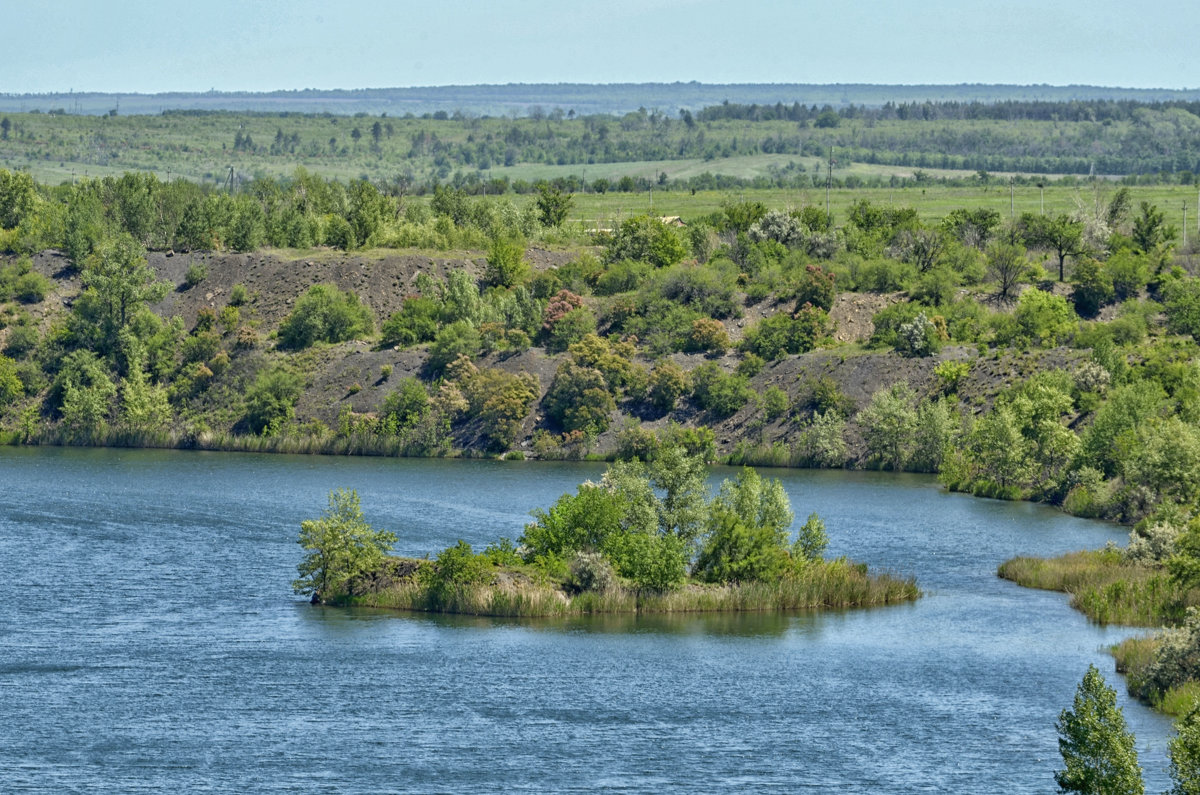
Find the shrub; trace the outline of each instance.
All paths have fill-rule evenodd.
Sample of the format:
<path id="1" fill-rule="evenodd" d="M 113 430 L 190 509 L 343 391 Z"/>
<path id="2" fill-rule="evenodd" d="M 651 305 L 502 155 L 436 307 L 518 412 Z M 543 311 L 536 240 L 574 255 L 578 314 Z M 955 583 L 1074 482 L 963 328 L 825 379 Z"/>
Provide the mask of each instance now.
<path id="1" fill-rule="evenodd" d="M 199 263 L 193 263 L 188 267 L 185 277 L 185 285 L 189 288 L 195 287 L 206 279 L 208 274 L 207 267 Z"/>
<path id="2" fill-rule="evenodd" d="M 606 260 L 610 262 L 629 260 L 646 262 L 655 267 L 668 267 L 687 257 L 688 249 L 682 237 L 677 230 L 650 216 L 638 216 L 624 221 L 612 236 L 607 246 Z"/>
<path id="3" fill-rule="evenodd" d="M 385 397 L 380 410 L 380 424 L 382 432 L 394 434 L 401 433 L 417 425 L 428 413 L 430 409 L 429 397 L 423 384 L 415 378 L 407 377 L 400 380 L 396 388 Z"/>
<path id="4" fill-rule="evenodd" d="M 549 352 L 561 352 L 590 334 L 594 334 L 596 330 L 596 317 L 586 306 L 570 311 L 555 322 L 546 333 L 546 347 Z"/>
<path id="5" fill-rule="evenodd" d="M 244 422 L 252 432 L 270 436 L 279 431 L 283 424 L 293 417 L 295 405 L 302 391 L 302 383 L 299 376 L 281 367 L 277 367 L 260 372 L 254 383 L 247 392 Z"/>
<path id="6" fill-rule="evenodd" d="M 238 283 L 232 287 L 228 304 L 237 307 L 246 304 L 249 299 L 249 292 L 244 284 Z"/>
<path id="7" fill-rule="evenodd" d="M 392 314 L 381 328 L 381 345 L 385 347 L 399 346 L 405 347 L 433 340 L 437 335 L 439 324 L 440 304 L 433 299 L 417 296 L 410 296 L 404 299 L 400 310 Z"/>
<path id="8" fill-rule="evenodd" d="M 798 310 L 806 304 L 828 311 L 832 309 L 833 303 L 836 295 L 835 280 L 835 274 L 814 265 L 806 265 L 796 292 L 796 306 Z"/>
<path id="9" fill-rule="evenodd" d="M 577 551 L 570 565 L 570 585 L 578 592 L 590 592 L 604 593 L 613 589 L 617 583 L 616 573 L 612 566 L 602 554 L 595 552 Z"/>
<path id="10" fill-rule="evenodd" d="M 545 407 L 548 415 L 556 421 L 564 430 L 598 434 L 606 430 L 616 405 L 603 374 L 597 369 L 580 365 L 570 360 L 561 365 L 545 397 Z"/>
<path id="11" fill-rule="evenodd" d="M 711 318 L 699 318 L 693 322 L 687 343 L 687 350 L 695 352 L 722 353 L 729 347 L 729 337 L 723 324 L 718 320 Z"/>
<path id="12" fill-rule="evenodd" d="M 470 586 L 483 584 L 488 581 L 491 563 L 486 556 L 474 554 L 470 544 L 460 539 L 455 545 L 448 547 L 438 554 L 435 564 L 430 574 L 430 587 L 438 596 L 445 597 Z"/>
<path id="13" fill-rule="evenodd" d="M 465 321 L 458 321 L 441 328 L 429 349 L 426 367 L 432 374 L 440 374 L 443 369 L 460 355 L 473 358 L 479 353 L 481 342 L 477 330 Z"/>
<path id="14" fill-rule="evenodd" d="M 669 360 L 662 360 L 655 365 L 650 373 L 647 394 L 652 405 L 657 409 L 664 412 L 672 411 L 675 407 L 677 400 L 684 395 L 687 390 L 687 377 L 682 368 Z"/>
<path id="15" fill-rule="evenodd" d="M 312 287 L 297 301 L 293 310 L 285 319 L 279 329 L 279 339 L 283 347 L 299 350 L 318 342 L 338 343 L 368 334 L 373 330 L 374 323 L 370 310 L 352 293 L 340 291 L 332 284 L 320 284 Z"/>
<path id="16" fill-rule="evenodd" d="M 711 362 L 695 369 L 691 375 L 693 387 L 693 397 L 700 406 L 719 418 L 727 417 L 735 413 L 747 403 L 753 395 L 746 378 L 738 375 L 725 374 L 716 363 Z"/>
<path id="17" fill-rule="evenodd" d="M 786 355 L 804 353 L 816 348 L 820 340 L 830 332 L 827 313 L 822 309 L 806 305 L 793 316 L 783 313 L 778 313 L 767 318 L 748 330 L 743 345 L 745 349 L 767 360 L 779 359 Z"/>
<path id="18" fill-rule="evenodd" d="M 484 280 L 487 284 L 507 288 L 517 285 L 528 279 L 531 271 L 529 264 L 524 261 L 525 246 L 522 240 L 501 237 L 493 241 L 488 254 Z"/>

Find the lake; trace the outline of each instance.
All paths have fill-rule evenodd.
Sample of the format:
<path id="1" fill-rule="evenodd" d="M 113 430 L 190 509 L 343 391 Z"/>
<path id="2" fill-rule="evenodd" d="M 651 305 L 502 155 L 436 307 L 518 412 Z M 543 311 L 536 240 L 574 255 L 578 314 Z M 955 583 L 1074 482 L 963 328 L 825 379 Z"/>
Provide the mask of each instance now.
<path id="1" fill-rule="evenodd" d="M 271 456 L 170 451 L 0 448 L 0 791 L 563 791 L 790 791 L 937 792 L 1052 791 L 1059 758 L 1055 721 L 1091 662 L 1116 690 L 1137 742 L 1149 792 L 1165 788 L 1170 721 L 1129 700 L 1104 648 L 1136 631 L 1092 626 L 1058 594 L 1023 589 L 995 577 L 996 565 L 1015 554 L 1043 555 L 1125 541 L 1127 530 L 1036 506 L 947 494 L 928 476 L 762 469 L 784 482 L 799 522 L 815 510 L 827 522 L 830 554 L 916 577 L 926 596 L 913 604 L 853 611 L 524 620 L 464 618 L 310 606 L 289 589 L 302 553 L 296 541 L 300 521 L 320 515 L 333 488 L 357 489 L 367 521 L 398 533 L 397 553 L 431 557 L 461 537 L 479 548 L 501 536 L 517 539 L 530 511 L 604 471 L 599 464 Z M 717 469 L 714 484 L 735 470 Z"/>

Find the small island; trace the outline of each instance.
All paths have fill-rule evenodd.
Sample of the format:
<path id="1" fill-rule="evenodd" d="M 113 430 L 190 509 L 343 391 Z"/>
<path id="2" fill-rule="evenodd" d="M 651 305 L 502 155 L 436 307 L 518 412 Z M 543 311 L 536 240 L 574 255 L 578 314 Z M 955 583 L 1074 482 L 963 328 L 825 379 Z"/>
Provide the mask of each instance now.
<path id="1" fill-rule="evenodd" d="M 492 616 L 557 616 L 596 613 L 787 610 L 876 606 L 911 601 L 921 595 L 913 579 L 869 572 L 866 564 L 822 557 L 828 541 L 823 521 L 813 513 L 792 537 L 793 512 L 782 484 L 749 468 L 722 483 L 715 497 L 709 494 L 704 460 L 680 446 L 663 447 L 650 462 L 628 461 L 613 463 L 598 482 L 587 481 L 545 510 L 538 508 L 517 543 L 502 537 L 478 554 L 462 539 L 430 560 L 388 556 L 397 535 L 373 528 L 364 520 L 356 492 L 341 490 L 331 493 L 329 510 L 321 518 L 302 522 L 299 543 L 307 552 L 293 586 L 296 593 L 310 595 L 313 603 Z"/>

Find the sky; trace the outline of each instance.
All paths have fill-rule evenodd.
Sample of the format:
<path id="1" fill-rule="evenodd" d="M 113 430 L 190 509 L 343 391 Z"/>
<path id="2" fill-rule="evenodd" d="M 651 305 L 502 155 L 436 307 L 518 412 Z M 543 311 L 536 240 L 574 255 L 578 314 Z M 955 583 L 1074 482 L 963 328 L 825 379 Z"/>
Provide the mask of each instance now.
<path id="1" fill-rule="evenodd" d="M 1200 88 L 1200 5 L 1193 0 L 1156 0 L 1145 5 L 1107 0 L 1040 0 L 1036 2 L 949 0 L 792 0 L 606 0 L 602 2 L 559 0 L 319 0 L 41 0 L 9 3 L 0 16 L 5 35 L 0 71 L 0 93 L 32 93 L 78 91 L 137 92 L 360 88 L 504 83 L 621 82 L 957 84 L 961 83 L 1080 84 L 1142 88 Z"/>

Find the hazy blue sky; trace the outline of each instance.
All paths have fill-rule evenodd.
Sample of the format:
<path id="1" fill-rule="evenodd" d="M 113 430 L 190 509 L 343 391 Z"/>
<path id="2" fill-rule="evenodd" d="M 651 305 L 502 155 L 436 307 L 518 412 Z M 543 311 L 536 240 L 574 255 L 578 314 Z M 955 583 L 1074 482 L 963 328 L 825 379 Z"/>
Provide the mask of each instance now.
<path id="1" fill-rule="evenodd" d="M 431 0 L 424 2 L 277 0 L 33 0 L 13 1 L 0 14 L 4 35 L 0 92 L 267 90 L 281 88 L 349 88 L 480 83 L 700 81 L 705 82 L 1035 83 L 1177 88 L 1200 86 L 1200 5 L 1193 0 L 1155 0 L 1144 5 L 1108 0 L 1043 0 L 1028 2 L 809 0 L 607 0 L 601 3 L 558 0 Z"/>

